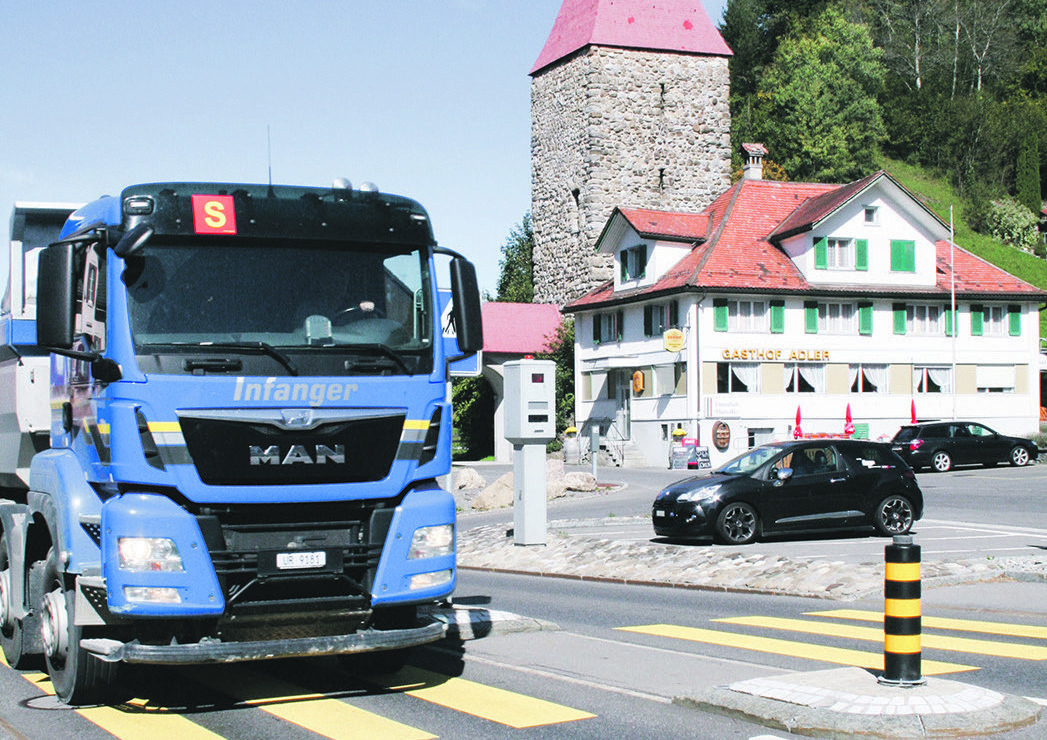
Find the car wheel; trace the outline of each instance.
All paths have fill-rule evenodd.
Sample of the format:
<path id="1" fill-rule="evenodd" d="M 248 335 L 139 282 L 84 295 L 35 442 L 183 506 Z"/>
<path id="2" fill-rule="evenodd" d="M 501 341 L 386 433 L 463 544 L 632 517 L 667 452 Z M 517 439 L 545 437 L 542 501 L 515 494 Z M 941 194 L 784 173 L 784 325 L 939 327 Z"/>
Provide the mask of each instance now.
<path id="1" fill-rule="evenodd" d="M 874 523 L 877 529 L 881 534 L 889 536 L 905 534 L 910 530 L 914 520 L 913 510 L 910 501 L 903 496 L 892 495 L 880 502 L 874 513 Z"/>
<path id="2" fill-rule="evenodd" d="M 1010 461 L 1012 465 L 1020 467 L 1029 464 L 1030 458 L 1029 450 L 1019 445 L 1014 447 L 1011 451 L 1010 456 Z"/>
<path id="3" fill-rule="evenodd" d="M 947 452 L 940 450 L 933 455 L 932 460 L 932 467 L 937 472 L 946 472 L 950 470 L 952 466 L 951 456 Z"/>
<path id="4" fill-rule="evenodd" d="M 717 518 L 715 526 L 717 537 L 725 544 L 739 545 L 748 544 L 755 540 L 759 531 L 759 518 L 752 506 L 743 502 L 731 502 L 724 507 Z"/>

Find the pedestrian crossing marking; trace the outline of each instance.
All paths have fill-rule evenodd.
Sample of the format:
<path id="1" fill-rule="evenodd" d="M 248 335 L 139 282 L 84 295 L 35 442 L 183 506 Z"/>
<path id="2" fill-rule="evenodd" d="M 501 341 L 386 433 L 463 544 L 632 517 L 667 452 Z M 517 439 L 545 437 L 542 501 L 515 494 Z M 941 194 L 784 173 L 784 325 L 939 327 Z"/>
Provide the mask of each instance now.
<path id="1" fill-rule="evenodd" d="M 622 631 L 666 637 L 733 648 L 745 649 L 790 657 L 804 658 L 837 664 L 855 666 L 875 670 L 884 670 L 883 652 L 873 653 L 847 648 L 813 645 L 808 643 L 690 627 L 660 624 L 641 626 L 616 628 Z M 975 666 L 930 660 L 922 660 L 922 671 L 924 675 L 939 675 L 979 669 Z"/>
<path id="2" fill-rule="evenodd" d="M 920 620 L 923 627 L 956 631 L 987 633 L 997 635 L 1047 640 L 1047 627 L 1041 626 L 925 616 Z M 883 612 L 848 609 L 834 610 L 807 612 L 807 616 L 819 616 L 862 621 L 883 622 Z"/>
<path id="3" fill-rule="evenodd" d="M 775 617 L 746 617 L 715 619 L 714 622 L 779 630 L 884 643 L 884 632 L 882 628 L 867 627 Z M 1047 647 L 1031 645 L 935 635 L 924 632 L 919 636 L 923 649 L 928 648 L 1017 659 L 1038 661 L 1047 659 Z"/>
<path id="4" fill-rule="evenodd" d="M 387 689 L 400 692 L 425 701 L 518 729 L 542 726 L 592 718 L 596 715 L 544 700 L 486 685 L 409 666 L 381 683 Z"/>
<path id="5" fill-rule="evenodd" d="M 355 707 L 338 699 L 329 698 L 325 694 L 306 691 L 299 687 L 263 673 L 233 666 L 223 666 L 211 671 L 194 671 L 193 679 L 236 701 L 259 709 L 273 716 L 334 740 L 366 737 L 370 740 L 431 740 L 437 736 L 422 730 Z M 230 687 L 238 687 L 234 692 Z"/>
<path id="6" fill-rule="evenodd" d="M 143 700 L 135 699 L 120 705 L 109 706 L 105 705 L 75 708 L 75 712 L 105 731 L 124 740 L 154 740 L 158 737 L 175 737 L 188 740 L 222 740 L 221 736 L 172 711 L 150 706 Z M 20 674 L 40 690 L 49 695 L 54 695 L 54 689 L 47 674 L 34 672 Z"/>

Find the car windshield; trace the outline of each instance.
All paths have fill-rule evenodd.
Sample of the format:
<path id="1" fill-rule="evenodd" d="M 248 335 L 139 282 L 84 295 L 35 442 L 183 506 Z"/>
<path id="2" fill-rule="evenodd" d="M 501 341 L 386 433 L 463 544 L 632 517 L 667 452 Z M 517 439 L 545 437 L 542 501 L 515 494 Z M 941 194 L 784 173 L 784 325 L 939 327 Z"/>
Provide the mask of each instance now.
<path id="1" fill-rule="evenodd" d="M 432 302 L 426 254 L 417 249 L 326 242 L 256 243 L 232 246 L 220 242 L 165 243 L 158 239 L 127 259 L 124 280 L 127 286 L 131 330 L 137 351 L 150 351 L 158 346 L 205 345 L 236 347 L 316 348 L 325 347 L 376 347 L 396 353 L 432 351 Z"/>
<path id="2" fill-rule="evenodd" d="M 767 462 L 781 453 L 781 449 L 777 447 L 757 447 L 718 468 L 716 472 L 726 474 L 750 475 Z"/>

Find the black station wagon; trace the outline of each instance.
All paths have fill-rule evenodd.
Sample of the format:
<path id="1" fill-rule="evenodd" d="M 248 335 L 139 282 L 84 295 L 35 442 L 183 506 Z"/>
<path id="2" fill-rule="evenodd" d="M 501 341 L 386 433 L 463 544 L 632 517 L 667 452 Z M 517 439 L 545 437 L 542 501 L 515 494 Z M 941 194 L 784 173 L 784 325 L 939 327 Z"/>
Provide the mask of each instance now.
<path id="1" fill-rule="evenodd" d="M 1002 435 L 981 423 L 966 421 L 949 421 L 908 425 L 901 427 L 892 440 L 892 448 L 915 469 L 929 467 L 938 472 L 946 472 L 955 465 L 974 464 L 990 465 L 1007 462 L 1015 466 L 1023 466 L 1036 459 L 1039 451 L 1035 443 L 1027 439 Z"/>
<path id="2" fill-rule="evenodd" d="M 883 535 L 905 534 L 923 514 L 923 497 L 912 469 L 886 444 L 859 440 L 825 439 L 774 443 L 757 447 L 704 476 L 688 478 L 663 489 L 652 505 L 652 519 L 656 535 L 678 540 L 714 536 L 725 544 L 748 544 L 765 533 L 810 531 L 834 528 L 873 527 Z"/>

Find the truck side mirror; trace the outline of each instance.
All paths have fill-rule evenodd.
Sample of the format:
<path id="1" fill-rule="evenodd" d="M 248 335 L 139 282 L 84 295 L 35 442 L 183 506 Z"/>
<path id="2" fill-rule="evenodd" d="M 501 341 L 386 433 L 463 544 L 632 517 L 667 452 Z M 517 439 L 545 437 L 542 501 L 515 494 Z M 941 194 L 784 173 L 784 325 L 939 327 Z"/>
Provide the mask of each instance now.
<path id="1" fill-rule="evenodd" d="M 61 349 L 70 349 L 73 343 L 75 310 L 74 305 L 74 243 L 60 243 L 48 247 L 42 251 L 39 259 L 37 283 L 37 345 Z"/>
<path id="2" fill-rule="evenodd" d="M 450 263 L 453 314 L 459 350 L 467 355 L 481 351 L 483 347 L 482 315 L 478 285 L 474 265 L 464 258 L 456 257 Z"/>

